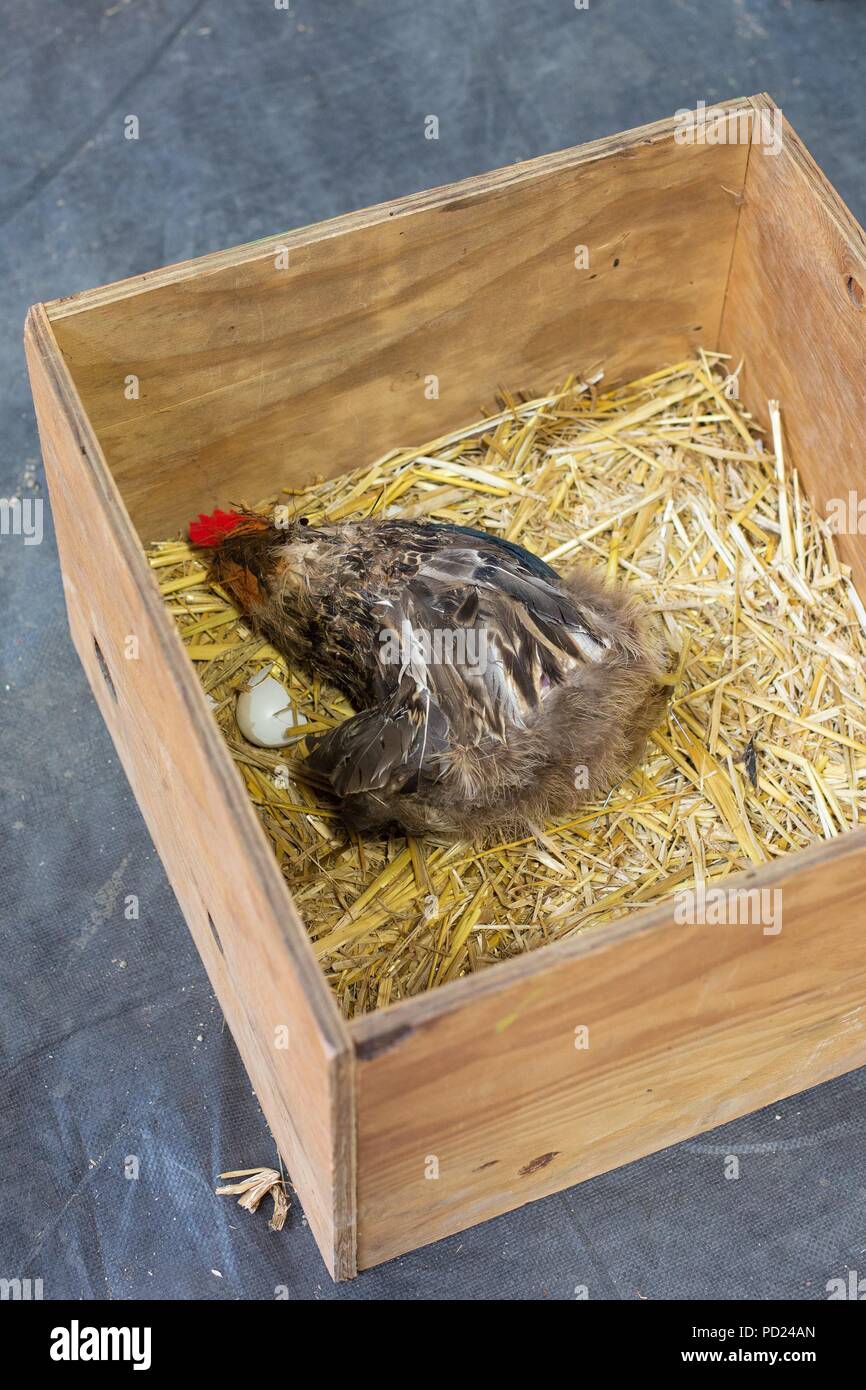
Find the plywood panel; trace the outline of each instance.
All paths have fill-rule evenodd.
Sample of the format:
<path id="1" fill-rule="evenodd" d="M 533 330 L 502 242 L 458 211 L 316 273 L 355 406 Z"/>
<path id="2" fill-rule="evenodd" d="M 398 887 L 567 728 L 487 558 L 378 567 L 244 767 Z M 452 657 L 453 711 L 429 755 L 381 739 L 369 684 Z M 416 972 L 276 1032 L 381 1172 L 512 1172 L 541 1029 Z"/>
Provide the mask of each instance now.
<path id="1" fill-rule="evenodd" d="M 849 489 L 866 498 L 864 439 L 866 435 L 866 235 L 816 165 L 790 125 L 784 121 L 781 153 L 773 156 L 755 147 L 750 160 L 721 331 L 721 349 L 745 360 L 741 389 L 747 407 L 766 424 L 768 398 L 781 401 L 785 442 L 812 499 L 824 515 L 830 498 L 848 499 Z M 839 535 L 839 551 L 852 568 L 861 594 L 866 594 L 866 534 Z M 756 109 L 773 114 L 776 109 L 769 97 L 755 98 Z"/>
<path id="2" fill-rule="evenodd" d="M 352 1024 L 359 1053 L 359 1125 L 358 1260 L 362 1269 L 698 1133 L 866 1062 L 866 830 L 740 877 L 738 883 L 781 891 L 782 931 L 765 936 L 760 925 L 678 925 L 664 907 L 631 922 L 605 926 Z M 576 1048 L 576 1029 L 588 1028 L 589 1048 Z M 438 1177 L 429 1178 L 432 1158 L 438 1163 Z"/>
<path id="3" fill-rule="evenodd" d="M 198 511 L 234 500 L 256 500 L 286 482 L 343 471 L 395 446 L 417 443 L 477 417 L 501 386 L 542 391 L 571 371 L 587 374 L 603 367 L 608 382 L 633 377 L 716 341 L 747 156 L 745 145 L 677 144 L 668 121 L 244 248 L 49 306 L 54 331 L 136 527 L 146 540 L 172 532 Z M 127 400 L 123 383 L 133 373 L 139 380 L 140 398 Z M 577 246 L 588 247 L 589 267 L 574 266 Z M 288 248 L 288 268 L 277 268 L 278 247 Z"/>
<path id="4" fill-rule="evenodd" d="M 276 864 L 191 667 L 164 613 L 162 602 L 58 358 L 44 313 L 37 307 L 29 316 L 26 343 L 73 639 L 144 816 L 328 1266 L 339 1277 L 354 1273 L 354 1086 L 348 1034 L 310 948 Z M 243 1136 L 237 1135 L 235 1150 L 223 1152 L 225 1167 L 247 1166 L 268 1156 L 243 1154 Z M 138 657 L 126 658 L 130 635 L 138 642 Z"/>

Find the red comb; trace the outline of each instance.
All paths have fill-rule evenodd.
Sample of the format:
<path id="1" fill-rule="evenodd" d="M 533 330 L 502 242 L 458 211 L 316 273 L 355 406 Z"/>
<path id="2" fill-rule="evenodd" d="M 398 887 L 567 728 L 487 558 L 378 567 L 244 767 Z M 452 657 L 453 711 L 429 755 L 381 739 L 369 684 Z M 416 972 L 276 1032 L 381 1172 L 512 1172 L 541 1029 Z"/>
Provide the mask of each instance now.
<path id="1" fill-rule="evenodd" d="M 189 526 L 189 539 L 195 545 L 206 547 L 214 547 L 246 520 L 242 514 L 235 512 L 227 512 L 217 509 L 211 515 L 199 514 L 198 521 L 192 521 Z"/>

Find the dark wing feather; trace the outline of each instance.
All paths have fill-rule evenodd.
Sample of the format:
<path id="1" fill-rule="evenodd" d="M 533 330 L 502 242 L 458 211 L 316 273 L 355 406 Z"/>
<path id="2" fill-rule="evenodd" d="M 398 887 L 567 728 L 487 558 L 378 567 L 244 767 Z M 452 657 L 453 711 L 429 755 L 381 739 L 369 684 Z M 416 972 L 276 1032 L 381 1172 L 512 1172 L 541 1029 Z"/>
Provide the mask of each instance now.
<path id="1" fill-rule="evenodd" d="M 558 575 L 545 561 L 514 542 L 471 527 L 449 524 L 431 523 L 438 532 L 449 533 L 454 536 L 469 537 L 482 544 L 484 550 L 494 549 L 499 555 L 507 555 L 521 570 L 529 572 L 554 583 L 558 582 Z"/>
<path id="2" fill-rule="evenodd" d="M 565 654 L 583 660 L 598 660 L 609 644 L 603 633 L 596 628 L 572 595 L 564 589 L 558 576 L 545 562 L 513 542 L 465 527 L 442 525 L 428 528 L 438 533 L 439 545 L 423 559 L 416 578 L 458 589 L 477 588 L 490 593 L 504 593 L 523 606 L 532 623 L 545 638 Z"/>
<path id="3" fill-rule="evenodd" d="M 376 790 L 392 792 L 414 789 L 423 765 L 447 747 L 447 723 L 441 711 L 426 691 L 405 688 L 387 702 L 349 718 L 317 741 L 306 761 L 309 767 L 326 776 L 337 795 L 346 796 Z"/>
<path id="4" fill-rule="evenodd" d="M 509 725 L 521 726 L 537 707 L 545 689 L 564 680 L 574 665 L 601 659 L 609 645 L 549 567 L 514 544 L 464 528 L 425 526 L 415 573 L 406 577 L 400 595 L 391 602 L 389 618 L 397 631 L 405 620 L 416 634 L 453 631 L 474 632 L 474 660 L 433 659 L 420 671 L 413 667 L 412 674 L 429 688 L 459 742 L 477 742 L 486 732 L 503 736 Z"/>

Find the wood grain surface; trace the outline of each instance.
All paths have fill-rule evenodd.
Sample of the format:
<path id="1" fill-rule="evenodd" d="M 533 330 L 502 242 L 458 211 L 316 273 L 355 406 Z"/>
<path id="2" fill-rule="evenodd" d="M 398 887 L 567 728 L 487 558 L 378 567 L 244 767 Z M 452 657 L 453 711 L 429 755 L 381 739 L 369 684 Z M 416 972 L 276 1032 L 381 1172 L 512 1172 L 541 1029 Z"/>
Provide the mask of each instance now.
<path id="1" fill-rule="evenodd" d="M 57 352 L 45 313 L 38 307 L 29 312 L 26 345 L 73 639 L 101 710 L 256 1091 L 330 1270 L 339 1278 L 354 1273 L 354 1063 L 346 1029 L 315 959 L 276 863 L 191 666 L 167 616 L 156 585 Z M 218 1159 L 224 1168 L 251 1166 L 243 1134 Z M 127 659 L 130 636 L 136 640 L 138 657 Z"/>
<path id="2" fill-rule="evenodd" d="M 757 143 L 751 154 L 722 324 L 720 347 L 743 361 L 742 394 L 746 406 L 766 425 L 768 399 L 780 400 L 785 443 L 814 503 L 825 516 L 830 498 L 847 499 L 851 488 L 866 499 L 866 235 L 812 159 L 790 124 L 784 120 L 781 153 L 767 155 Z M 861 595 L 866 594 L 866 516 L 863 533 L 839 534 L 838 551 L 852 568 Z M 768 96 L 754 98 L 756 110 L 772 115 L 777 109 Z"/>
<path id="3" fill-rule="evenodd" d="M 781 932 L 765 936 L 760 925 L 679 925 L 669 905 L 622 923 L 605 925 L 352 1023 L 358 1054 L 358 1264 L 362 1269 L 716 1126 L 866 1062 L 866 831 L 862 830 L 742 876 L 736 882 L 781 893 Z M 439 1176 L 428 1177 L 435 1158 Z"/>
<path id="4" fill-rule="evenodd" d="M 604 370 L 607 382 L 630 379 L 716 341 L 748 148 L 676 144 L 671 120 L 408 198 L 48 306 L 58 342 L 134 523 L 145 541 L 173 533 L 198 512 L 239 500 L 256 501 L 284 485 L 345 471 L 398 445 L 417 444 L 484 414 L 499 387 L 543 392 L 568 374 Z M 130 374 L 139 378 L 139 399 L 127 399 L 123 385 Z M 581 245 L 588 249 L 589 266 L 576 269 Z"/>

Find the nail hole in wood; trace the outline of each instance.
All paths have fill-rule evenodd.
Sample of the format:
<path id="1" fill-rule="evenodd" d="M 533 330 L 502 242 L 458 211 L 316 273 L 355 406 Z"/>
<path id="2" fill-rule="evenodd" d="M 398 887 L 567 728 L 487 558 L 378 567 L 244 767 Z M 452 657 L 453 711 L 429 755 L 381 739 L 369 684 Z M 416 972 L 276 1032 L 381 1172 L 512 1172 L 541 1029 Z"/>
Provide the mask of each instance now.
<path id="1" fill-rule="evenodd" d="M 221 955 L 224 955 L 224 949 L 216 926 L 209 912 L 207 915 L 207 921 L 211 932 Z"/>
<path id="2" fill-rule="evenodd" d="M 846 279 L 846 286 L 849 297 L 853 306 L 858 309 L 863 309 L 866 298 L 863 287 L 853 276 L 849 275 Z"/>
<path id="3" fill-rule="evenodd" d="M 109 692 L 115 704 L 118 699 L 116 688 L 107 663 L 99 643 L 94 636 L 94 648 L 97 661 L 100 671 Z"/>

